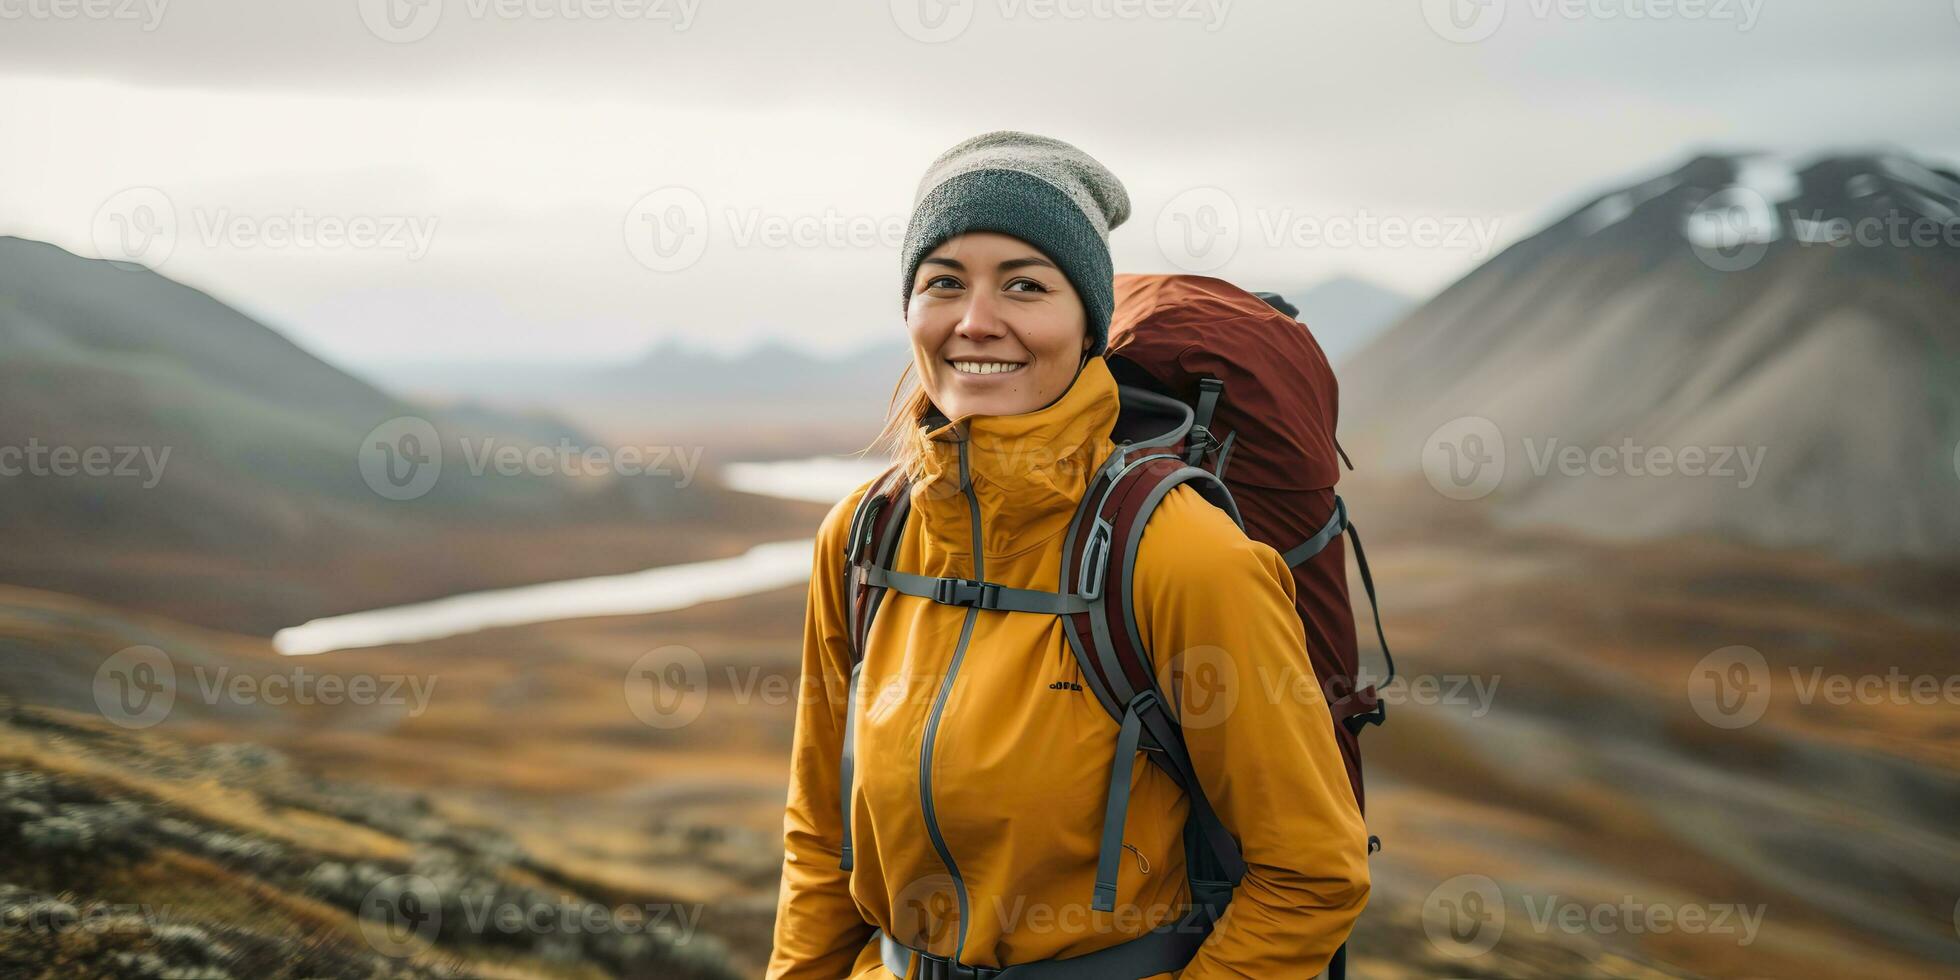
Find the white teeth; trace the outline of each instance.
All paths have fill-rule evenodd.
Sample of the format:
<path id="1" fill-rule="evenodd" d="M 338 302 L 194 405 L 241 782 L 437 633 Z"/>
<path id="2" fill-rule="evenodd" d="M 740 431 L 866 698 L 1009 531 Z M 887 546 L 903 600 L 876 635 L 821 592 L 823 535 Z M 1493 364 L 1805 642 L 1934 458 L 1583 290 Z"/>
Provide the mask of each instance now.
<path id="1" fill-rule="evenodd" d="M 957 371 L 970 374 L 990 374 L 1011 372 L 1022 367 L 1021 363 L 958 361 L 951 361 Z"/>

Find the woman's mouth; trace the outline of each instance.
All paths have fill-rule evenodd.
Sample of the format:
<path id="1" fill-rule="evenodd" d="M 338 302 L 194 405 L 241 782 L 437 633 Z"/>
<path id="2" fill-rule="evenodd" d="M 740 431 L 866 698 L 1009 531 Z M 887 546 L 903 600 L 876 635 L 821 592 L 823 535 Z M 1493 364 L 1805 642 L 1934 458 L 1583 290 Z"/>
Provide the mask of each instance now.
<path id="1" fill-rule="evenodd" d="M 947 359 L 947 363 L 951 365 L 958 374 L 973 376 L 988 376 L 1014 373 L 1026 366 L 1024 362 L 980 361 Z"/>

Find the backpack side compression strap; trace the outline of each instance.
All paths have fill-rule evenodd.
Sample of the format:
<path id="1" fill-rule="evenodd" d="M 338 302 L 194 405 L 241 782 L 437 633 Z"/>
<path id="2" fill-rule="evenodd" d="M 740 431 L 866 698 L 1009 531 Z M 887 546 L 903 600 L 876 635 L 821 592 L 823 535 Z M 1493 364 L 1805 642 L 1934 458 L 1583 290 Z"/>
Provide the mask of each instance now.
<path id="1" fill-rule="evenodd" d="M 1357 733 L 1368 724 L 1381 724 L 1385 719 L 1385 704 L 1380 701 L 1379 690 L 1395 678 L 1395 667 L 1382 624 L 1372 576 L 1358 532 L 1349 518 L 1343 500 L 1336 494 L 1332 514 L 1326 523 L 1313 535 L 1284 553 L 1283 558 L 1289 569 L 1314 558 L 1345 531 L 1353 545 L 1358 571 L 1369 600 L 1378 639 L 1387 667 L 1387 674 L 1380 685 L 1370 685 L 1338 699 L 1330 705 L 1336 721 Z"/>

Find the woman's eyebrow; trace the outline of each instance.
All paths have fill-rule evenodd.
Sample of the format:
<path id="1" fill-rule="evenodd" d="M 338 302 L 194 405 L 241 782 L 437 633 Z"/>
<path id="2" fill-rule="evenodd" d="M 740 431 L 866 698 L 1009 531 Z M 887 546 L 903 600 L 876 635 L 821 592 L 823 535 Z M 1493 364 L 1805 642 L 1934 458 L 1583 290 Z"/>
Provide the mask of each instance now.
<path id="1" fill-rule="evenodd" d="M 1004 260 L 996 268 L 1001 271 L 1009 271 L 1028 266 L 1040 266 L 1056 269 L 1053 263 L 1038 255 L 1014 259 Z M 945 257 L 929 257 L 922 260 L 922 265 L 927 263 L 949 267 L 956 270 L 965 271 L 965 265 L 956 259 Z"/>
<path id="2" fill-rule="evenodd" d="M 1042 266 L 1052 269 L 1056 268 L 1053 263 L 1039 256 L 1031 256 L 1017 259 L 1012 259 L 1001 262 L 997 268 L 1001 271 L 1009 271 L 1027 266 Z"/>

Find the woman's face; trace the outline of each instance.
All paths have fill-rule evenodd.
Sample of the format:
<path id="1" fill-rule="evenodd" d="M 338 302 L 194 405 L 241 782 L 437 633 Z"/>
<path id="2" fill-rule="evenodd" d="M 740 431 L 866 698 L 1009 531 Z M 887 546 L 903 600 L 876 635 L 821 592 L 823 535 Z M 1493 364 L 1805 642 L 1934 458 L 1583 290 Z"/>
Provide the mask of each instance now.
<path id="1" fill-rule="evenodd" d="M 970 232 L 949 238 L 922 260 L 914 278 L 906 316 L 917 370 L 931 400 L 950 420 L 973 414 L 1008 415 L 1040 410 L 1059 398 L 1073 381 L 1089 342 L 1084 306 L 1064 273 L 1036 248 L 1017 238 L 996 232 Z"/>

